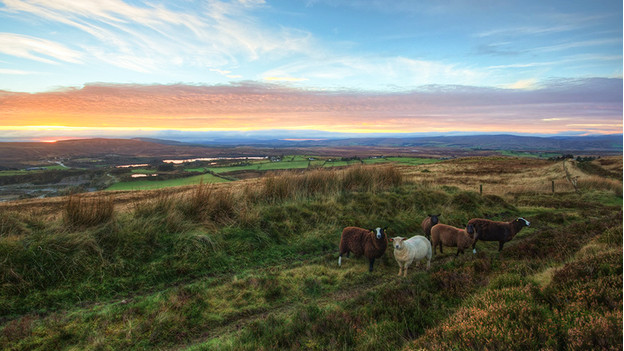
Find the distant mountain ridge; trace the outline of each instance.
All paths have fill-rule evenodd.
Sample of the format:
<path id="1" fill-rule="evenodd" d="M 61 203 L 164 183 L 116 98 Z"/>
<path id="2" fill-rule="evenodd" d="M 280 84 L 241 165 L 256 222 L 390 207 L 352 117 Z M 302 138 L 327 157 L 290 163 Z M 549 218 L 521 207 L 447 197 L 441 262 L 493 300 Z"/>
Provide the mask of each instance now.
<path id="1" fill-rule="evenodd" d="M 621 154 L 623 147 L 623 136 L 618 135 L 558 137 L 536 137 L 505 135 L 481 135 L 395 138 L 358 138 L 315 140 L 246 140 L 212 141 L 188 143 L 172 140 L 148 139 L 108 139 L 102 138 L 66 140 L 53 143 L 43 142 L 0 142 L 0 167 L 23 167 L 32 161 L 51 160 L 58 158 L 90 157 L 141 158 L 147 159 L 275 155 L 291 153 L 296 154 L 314 153 L 339 156 L 350 155 L 377 155 L 381 154 L 424 155 L 466 155 L 473 155 L 486 150 L 490 154 L 498 150 L 584 154 Z"/>
<path id="2" fill-rule="evenodd" d="M 271 147 L 335 147 L 358 146 L 399 147 L 439 147 L 469 149 L 526 151 L 579 152 L 597 151 L 602 152 L 621 152 L 623 147 L 623 135 L 571 136 L 552 136 L 548 137 L 534 136 L 522 136 L 507 134 L 497 135 L 470 135 L 448 136 L 398 137 L 371 137 L 301 140 L 279 139 L 262 140 L 258 139 L 237 139 L 233 138 L 201 141 L 195 140 L 194 145 L 200 144 L 213 146 L 220 145 L 241 145 Z"/>

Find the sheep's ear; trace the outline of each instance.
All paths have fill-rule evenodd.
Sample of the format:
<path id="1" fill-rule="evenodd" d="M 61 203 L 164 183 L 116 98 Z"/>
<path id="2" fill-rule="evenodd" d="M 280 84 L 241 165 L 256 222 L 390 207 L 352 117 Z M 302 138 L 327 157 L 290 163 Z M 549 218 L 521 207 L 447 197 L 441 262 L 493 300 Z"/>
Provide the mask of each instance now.
<path id="1" fill-rule="evenodd" d="M 373 229 L 369 229 L 369 231 L 374 233 L 376 231 Z"/>
<path id="2" fill-rule="evenodd" d="M 385 231 L 386 231 L 388 227 L 387 226 L 382 229 Z"/>
<path id="3" fill-rule="evenodd" d="M 438 215 L 434 215 L 437 217 L 441 216 L 441 214 L 436 214 Z"/>
<path id="4" fill-rule="evenodd" d="M 388 238 L 389 241 L 392 242 L 394 241 L 393 238 Z"/>

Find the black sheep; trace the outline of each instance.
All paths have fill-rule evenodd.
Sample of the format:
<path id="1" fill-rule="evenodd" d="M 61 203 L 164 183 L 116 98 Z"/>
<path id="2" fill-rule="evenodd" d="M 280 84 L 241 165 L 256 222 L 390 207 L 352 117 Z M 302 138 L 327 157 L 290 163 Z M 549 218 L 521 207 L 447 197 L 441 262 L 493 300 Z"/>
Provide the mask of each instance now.
<path id="1" fill-rule="evenodd" d="M 439 218 L 440 214 L 428 214 L 428 217 L 424 219 L 421 225 L 426 238 L 430 239 L 431 237 L 431 230 L 433 226 L 439 223 Z"/>
<path id="2" fill-rule="evenodd" d="M 530 222 L 523 218 L 520 217 L 510 222 L 502 222 L 485 219 L 475 218 L 470 220 L 468 224 L 473 226 L 475 231 L 473 246 L 473 253 L 476 253 L 476 244 L 478 240 L 487 241 L 499 241 L 499 252 L 502 250 L 504 243 L 511 240 L 525 226 L 530 226 Z"/>

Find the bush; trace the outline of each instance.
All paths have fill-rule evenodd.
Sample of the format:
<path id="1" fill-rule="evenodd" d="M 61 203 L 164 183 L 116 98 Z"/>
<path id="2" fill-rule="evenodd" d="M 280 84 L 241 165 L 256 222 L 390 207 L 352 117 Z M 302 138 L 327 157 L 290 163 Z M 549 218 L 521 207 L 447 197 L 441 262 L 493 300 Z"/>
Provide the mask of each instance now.
<path id="1" fill-rule="evenodd" d="M 77 227 L 84 226 L 92 226 L 104 223 L 111 220 L 113 218 L 114 210 L 114 205 L 112 197 L 102 195 L 91 198 L 83 197 L 76 195 L 68 196 L 67 202 L 65 206 L 64 217 L 65 222 L 71 226 Z"/>

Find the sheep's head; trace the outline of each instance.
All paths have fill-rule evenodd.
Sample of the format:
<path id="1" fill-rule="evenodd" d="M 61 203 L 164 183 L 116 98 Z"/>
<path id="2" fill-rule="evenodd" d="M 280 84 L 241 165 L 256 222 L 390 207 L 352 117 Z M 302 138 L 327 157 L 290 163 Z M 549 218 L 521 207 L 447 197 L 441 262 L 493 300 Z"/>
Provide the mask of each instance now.
<path id="1" fill-rule="evenodd" d="M 385 232 L 387 228 L 387 227 L 382 228 L 378 227 L 374 230 L 371 229 L 370 231 L 373 232 L 376 238 L 376 239 L 380 240 L 385 238 Z"/>
<path id="2" fill-rule="evenodd" d="M 470 235 L 468 236 L 472 237 L 474 236 L 474 232 L 475 232 L 473 224 L 468 224 L 465 229 L 465 231 Z"/>
<path id="3" fill-rule="evenodd" d="M 530 226 L 530 222 L 525 219 L 521 217 L 520 217 L 516 219 L 516 223 L 517 222 L 524 225 L 525 226 Z"/>
<path id="4" fill-rule="evenodd" d="M 392 242 L 393 242 L 393 246 L 396 250 L 400 250 L 403 249 L 403 241 L 407 238 L 401 237 L 396 237 L 388 239 Z"/>
<path id="5" fill-rule="evenodd" d="M 438 224 L 439 220 L 438 217 L 442 214 L 431 214 L 427 215 L 431 218 L 431 224 L 434 225 Z"/>

